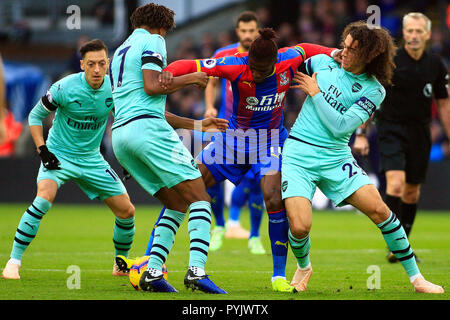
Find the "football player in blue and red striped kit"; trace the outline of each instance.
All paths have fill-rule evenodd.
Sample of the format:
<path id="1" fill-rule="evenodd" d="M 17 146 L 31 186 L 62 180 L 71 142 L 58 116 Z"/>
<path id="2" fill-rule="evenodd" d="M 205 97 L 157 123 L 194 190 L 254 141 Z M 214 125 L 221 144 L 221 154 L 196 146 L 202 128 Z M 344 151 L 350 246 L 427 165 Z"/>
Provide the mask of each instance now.
<path id="1" fill-rule="evenodd" d="M 222 247 L 224 238 L 249 239 L 248 248 L 252 254 L 266 254 L 259 235 L 263 212 L 264 202 L 258 179 L 249 171 L 245 176 L 242 182 L 232 190 L 228 220 L 225 225 L 224 210 L 224 183 L 218 183 L 207 190 L 211 198 L 212 211 L 215 218 L 215 226 L 212 232 L 210 244 L 210 251 L 215 251 Z M 212 117 L 217 117 L 228 119 L 231 117 L 233 110 L 233 95 L 230 80 L 211 77 L 205 90 L 205 118 Z M 258 17 L 254 12 L 248 11 L 243 11 L 237 19 L 235 31 L 239 41 L 230 45 L 220 48 L 213 54 L 212 58 L 217 59 L 227 56 L 231 56 L 237 53 L 244 53 L 248 51 L 252 42 L 258 37 L 259 23 Z M 250 214 L 250 232 L 242 227 L 239 220 L 240 218 L 241 209 L 247 201 Z M 220 96 L 219 109 L 215 107 L 217 96 Z M 204 140 L 210 141 L 211 138 L 209 134 Z"/>
<path id="2" fill-rule="evenodd" d="M 187 60 L 175 61 L 164 70 L 175 76 L 200 71 L 214 77 L 224 78 L 230 81 L 233 94 L 233 111 L 229 121 L 229 129 L 223 135 L 215 136 L 213 141 L 201 152 L 197 158 L 206 188 L 227 179 L 237 186 L 248 171 L 253 171 L 260 184 L 269 218 L 269 232 L 273 261 L 272 287 L 274 291 L 287 292 L 295 292 L 295 288 L 287 282 L 285 272 L 288 247 L 288 232 L 289 226 L 281 196 L 281 151 L 288 134 L 283 124 L 283 107 L 286 93 L 289 89 L 292 77 L 299 66 L 308 57 L 322 53 L 333 56 L 333 49 L 310 44 L 301 44 L 294 47 L 279 50 L 275 41 L 275 32 L 269 28 L 259 30 L 260 35 L 251 45 L 248 54 L 238 54 L 217 59 Z"/>

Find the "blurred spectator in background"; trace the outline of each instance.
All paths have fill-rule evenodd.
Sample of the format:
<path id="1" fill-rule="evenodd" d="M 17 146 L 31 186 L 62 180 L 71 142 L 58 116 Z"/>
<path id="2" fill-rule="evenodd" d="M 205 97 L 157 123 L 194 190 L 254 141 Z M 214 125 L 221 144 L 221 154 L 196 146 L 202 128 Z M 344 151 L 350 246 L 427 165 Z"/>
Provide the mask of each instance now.
<path id="1" fill-rule="evenodd" d="M 347 1 L 343 0 L 336 0 L 333 5 L 333 9 L 335 20 L 335 28 L 334 37 L 336 40 L 336 42 L 338 42 L 340 36 L 344 30 L 346 26 L 350 23 L 349 12 Z"/>
<path id="2" fill-rule="evenodd" d="M 22 132 L 23 128 L 23 123 L 16 121 L 12 112 L 5 108 L 3 111 L 3 115 L 2 124 L 5 130 L 5 137 L 4 141 L 0 146 L 0 157 L 10 157 L 15 155 L 15 148 L 16 142 L 20 136 Z"/>
<path id="3" fill-rule="evenodd" d="M 439 119 L 439 113 L 435 101 L 433 101 L 432 106 L 432 111 L 430 128 L 431 138 L 431 143 L 432 143 L 430 155 L 430 162 L 440 162 L 446 157 L 450 156 L 450 151 L 448 139 L 446 135 L 445 131 Z"/>
<path id="4" fill-rule="evenodd" d="M 6 108 L 6 86 L 4 78 L 3 62 L 0 54 L 0 144 L 1 146 L 4 142 L 6 138 L 6 131 L 3 119 L 4 119 L 4 111 Z"/>
<path id="5" fill-rule="evenodd" d="M 216 43 L 214 37 L 211 33 L 207 32 L 205 32 L 202 37 L 202 40 L 200 44 L 200 57 L 205 58 L 211 57 L 214 53 L 216 49 Z"/>
<path id="6" fill-rule="evenodd" d="M 81 68 L 80 64 L 81 56 L 80 51 L 79 51 L 82 46 L 89 41 L 89 36 L 87 35 L 81 35 L 78 39 L 76 43 L 76 47 L 73 52 L 70 58 L 69 59 L 67 68 L 66 72 L 67 74 L 72 73 L 77 73 L 82 71 Z"/>
<path id="7" fill-rule="evenodd" d="M 94 8 L 93 15 L 98 18 L 100 22 L 104 25 L 110 25 L 114 23 L 114 0 L 99 0 L 94 6 Z"/>
<path id="8" fill-rule="evenodd" d="M 395 39 L 401 37 L 401 29 L 402 31 L 401 22 L 401 18 L 396 12 L 396 0 L 381 0 L 379 5 L 381 14 L 381 25 L 389 30 L 391 34 Z"/>
<path id="9" fill-rule="evenodd" d="M 260 28 L 263 28 L 270 27 L 271 19 L 271 17 L 270 12 L 266 6 L 261 6 L 255 10 L 258 17 Z"/>
<path id="10" fill-rule="evenodd" d="M 278 45 L 280 48 L 284 47 L 293 46 L 297 44 L 295 41 L 296 37 L 294 35 L 294 30 L 293 25 L 286 22 L 280 25 L 277 31 L 278 39 Z"/>
<path id="11" fill-rule="evenodd" d="M 0 57 L 0 157 L 6 157 L 14 155 L 15 145 L 16 140 L 18 139 L 22 131 L 23 125 L 22 123 L 16 121 L 12 112 L 7 108 L 6 89 L 5 78 L 2 58 Z"/>
<path id="12" fill-rule="evenodd" d="M 203 91 L 199 90 L 200 89 L 193 87 L 195 88 L 185 88 L 171 94 L 167 97 L 171 106 L 170 112 L 171 112 L 179 116 L 191 118 L 195 119 L 199 119 L 203 117 L 203 113 L 205 108 L 203 100 Z"/>
<path id="13" fill-rule="evenodd" d="M 367 17 L 366 10 L 367 12 L 367 7 L 370 5 L 368 1 L 366 0 L 356 0 L 354 3 L 354 12 L 351 18 L 352 21 L 365 20 Z"/>
<path id="14" fill-rule="evenodd" d="M 32 34 L 32 32 L 31 28 L 27 22 L 23 20 L 20 20 L 13 23 L 11 30 L 8 37 L 12 42 L 21 43 L 25 44 L 29 42 L 31 38 Z"/>

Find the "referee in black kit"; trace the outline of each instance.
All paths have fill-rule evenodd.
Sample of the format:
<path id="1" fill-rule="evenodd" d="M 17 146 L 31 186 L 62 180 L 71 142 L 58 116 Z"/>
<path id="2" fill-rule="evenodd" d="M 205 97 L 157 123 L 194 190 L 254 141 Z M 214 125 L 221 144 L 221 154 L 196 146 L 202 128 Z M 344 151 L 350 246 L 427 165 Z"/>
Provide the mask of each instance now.
<path id="1" fill-rule="evenodd" d="M 392 87 L 387 87 L 385 100 L 377 114 L 377 127 L 380 157 L 380 166 L 386 177 L 386 191 L 385 202 L 401 221 L 407 235 L 409 236 L 417 210 L 421 184 L 425 182 L 431 147 L 430 127 L 432 99 L 434 95 L 440 118 L 448 138 L 450 137 L 450 105 L 447 88 L 448 74 L 445 66 L 439 56 L 425 50 L 426 42 L 430 39 L 431 31 L 431 21 L 423 13 L 407 13 L 403 18 L 403 34 L 404 46 L 398 49 L 395 59 L 396 68 L 394 74 Z M 393 253 L 389 252 L 387 257 L 389 262 L 397 262 Z"/>

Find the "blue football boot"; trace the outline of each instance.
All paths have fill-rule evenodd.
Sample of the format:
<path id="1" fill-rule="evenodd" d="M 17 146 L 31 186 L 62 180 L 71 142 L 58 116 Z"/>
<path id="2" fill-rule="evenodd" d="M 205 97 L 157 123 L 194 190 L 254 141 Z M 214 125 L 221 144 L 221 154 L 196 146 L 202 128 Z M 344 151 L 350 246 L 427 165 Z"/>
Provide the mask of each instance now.
<path id="1" fill-rule="evenodd" d="M 140 280 L 139 283 L 140 288 L 144 291 L 157 292 L 179 292 L 163 278 L 163 274 L 162 274 L 158 276 L 152 276 L 150 272 L 147 269 L 142 275 Z"/>
<path id="2" fill-rule="evenodd" d="M 209 278 L 208 275 L 198 276 L 190 269 L 188 269 L 184 279 L 184 283 L 187 289 L 191 288 L 193 291 L 197 289 L 206 293 L 217 294 L 226 294 L 227 292 L 222 289 L 214 284 Z"/>

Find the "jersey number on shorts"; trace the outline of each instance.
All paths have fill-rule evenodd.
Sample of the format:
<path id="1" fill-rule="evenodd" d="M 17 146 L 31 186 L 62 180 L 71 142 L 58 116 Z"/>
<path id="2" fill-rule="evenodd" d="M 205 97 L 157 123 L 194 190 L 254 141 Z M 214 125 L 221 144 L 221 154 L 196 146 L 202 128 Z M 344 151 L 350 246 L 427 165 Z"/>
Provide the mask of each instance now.
<path id="1" fill-rule="evenodd" d="M 366 175 L 366 174 L 357 163 L 356 161 L 353 161 L 353 165 L 352 167 L 352 163 L 346 163 L 342 166 L 342 170 L 345 171 L 348 169 L 349 173 L 349 178 L 351 178 L 358 173 L 353 167 L 354 166 L 359 169 L 360 169 L 362 174 Z"/>
<path id="2" fill-rule="evenodd" d="M 124 68 L 125 57 L 127 52 L 130 48 L 132 46 L 128 46 L 119 51 L 118 56 L 122 55 L 122 57 L 119 69 L 119 74 L 117 79 L 117 83 L 116 87 L 120 87 L 122 84 L 122 80 L 123 76 Z M 110 73 L 110 78 L 112 92 L 114 89 L 114 83 L 113 79 L 112 70 Z M 112 69 L 111 67 L 110 70 Z"/>

